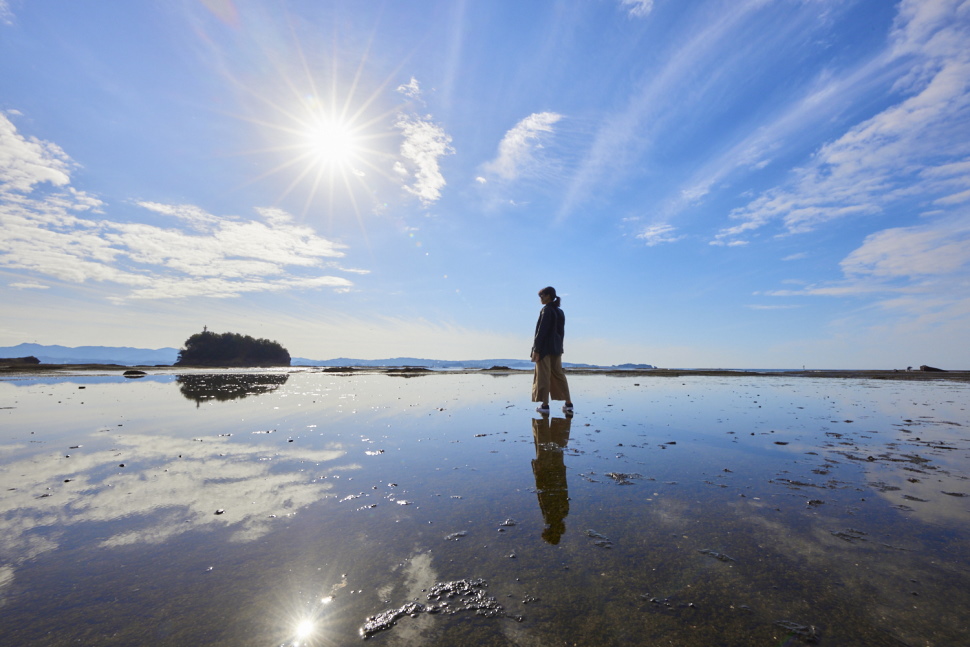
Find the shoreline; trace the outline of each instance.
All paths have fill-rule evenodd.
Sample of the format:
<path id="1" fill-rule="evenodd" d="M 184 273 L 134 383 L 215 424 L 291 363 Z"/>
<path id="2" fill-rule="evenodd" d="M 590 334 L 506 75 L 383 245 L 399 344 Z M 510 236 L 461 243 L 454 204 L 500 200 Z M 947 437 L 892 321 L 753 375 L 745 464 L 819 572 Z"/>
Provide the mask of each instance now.
<path id="1" fill-rule="evenodd" d="M 379 374 L 412 376 L 423 375 L 451 375 L 488 374 L 495 375 L 530 374 L 532 370 L 503 367 L 480 369 L 457 369 L 439 370 L 422 367 L 387 367 L 357 366 L 334 367 L 297 366 L 261 367 L 195 366 L 92 364 L 14 364 L 0 366 L 0 377 L 84 374 L 98 373 L 123 375 L 127 371 L 140 371 L 146 374 L 170 374 L 184 372 L 212 371 L 222 373 L 238 372 L 242 373 L 263 372 L 354 374 Z M 923 371 L 849 369 L 843 370 L 752 370 L 730 369 L 619 369 L 565 368 L 567 375 L 599 375 L 615 377 L 662 378 L 697 376 L 730 377 L 762 377 L 897 380 L 908 381 L 943 381 L 970 382 L 970 371 Z"/>

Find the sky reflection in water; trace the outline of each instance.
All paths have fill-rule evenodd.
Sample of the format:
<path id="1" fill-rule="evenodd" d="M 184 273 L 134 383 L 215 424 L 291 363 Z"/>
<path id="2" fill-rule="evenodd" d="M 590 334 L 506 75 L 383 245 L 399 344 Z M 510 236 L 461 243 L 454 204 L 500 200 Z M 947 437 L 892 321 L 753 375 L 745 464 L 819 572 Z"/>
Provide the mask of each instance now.
<path id="1" fill-rule="evenodd" d="M 766 644 L 817 637 L 825 644 L 957 643 L 963 635 L 962 610 L 970 603 L 967 549 L 970 520 L 967 385 L 767 377 L 693 378 L 576 376 L 570 380 L 579 406 L 575 417 L 538 415 L 528 401 L 529 376 L 435 374 L 416 377 L 301 372 L 239 375 L 155 375 L 137 380 L 92 376 L 0 381 L 0 644 L 343 644 L 358 640 L 372 617 L 373 640 L 389 644 L 649 644 L 662 639 L 685 645 Z M 476 608 L 427 599 L 435 587 L 477 595 Z"/>

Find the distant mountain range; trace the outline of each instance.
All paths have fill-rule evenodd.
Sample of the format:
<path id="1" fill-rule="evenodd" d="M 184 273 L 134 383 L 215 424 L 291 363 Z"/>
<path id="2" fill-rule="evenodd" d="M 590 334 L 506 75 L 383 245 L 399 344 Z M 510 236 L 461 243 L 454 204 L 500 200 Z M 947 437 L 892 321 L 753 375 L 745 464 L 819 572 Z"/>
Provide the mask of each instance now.
<path id="1" fill-rule="evenodd" d="M 126 347 L 85 346 L 77 347 L 68 347 L 57 345 L 44 345 L 29 343 L 23 343 L 13 347 L 0 347 L 0 358 L 13 358 L 33 356 L 45 364 L 100 364 L 143 365 L 149 366 L 174 364 L 178 356 L 178 348 L 143 349 Z"/>
<path id="2" fill-rule="evenodd" d="M 24 343 L 16 346 L 0 347 L 0 358 L 36 357 L 44 364 L 116 364 L 128 366 L 170 366 L 176 362 L 179 350 L 174 348 L 146 349 L 126 347 L 88 346 L 72 347 Z M 401 357 L 388 359 L 368 360 L 345 358 L 318 360 L 295 357 L 291 359 L 291 366 L 309 366 L 332 367 L 338 366 L 395 367 L 407 366 L 437 369 L 482 369 L 500 366 L 511 368 L 528 369 L 534 365 L 527 359 L 491 359 L 452 361 Z M 626 364 L 608 367 L 564 362 L 564 366 L 570 368 L 595 368 L 648 369 L 656 367 L 646 364 Z"/>

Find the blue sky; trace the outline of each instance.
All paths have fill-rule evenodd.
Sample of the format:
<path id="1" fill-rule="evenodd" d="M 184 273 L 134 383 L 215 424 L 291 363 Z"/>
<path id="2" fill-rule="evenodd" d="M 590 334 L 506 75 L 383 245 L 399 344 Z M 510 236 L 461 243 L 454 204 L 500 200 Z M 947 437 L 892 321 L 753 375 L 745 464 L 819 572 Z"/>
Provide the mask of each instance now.
<path id="1" fill-rule="evenodd" d="M 244 0 L 91 3 L 0 0 L 0 344 L 177 346 L 204 326 L 278 340 L 295 356 L 377 358 L 407 356 L 446 359 L 528 357 L 541 286 L 557 287 L 568 319 L 565 361 L 605 364 L 640 362 L 670 367 L 896 368 L 921 364 L 970 369 L 970 3 L 966 0 L 681 0 L 260 2 Z"/>

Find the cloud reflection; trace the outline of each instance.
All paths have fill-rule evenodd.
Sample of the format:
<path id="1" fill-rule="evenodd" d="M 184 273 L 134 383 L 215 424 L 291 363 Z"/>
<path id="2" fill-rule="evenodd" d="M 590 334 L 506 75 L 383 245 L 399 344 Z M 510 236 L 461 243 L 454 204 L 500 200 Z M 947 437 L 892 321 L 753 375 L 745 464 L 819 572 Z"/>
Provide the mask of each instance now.
<path id="1" fill-rule="evenodd" d="M 226 437 L 187 439 L 167 436 L 123 435 L 112 438 L 112 449 L 88 451 L 81 449 L 69 457 L 59 454 L 35 455 L 3 466 L 3 495 L 0 499 L 0 565 L 0 587 L 12 580 L 12 568 L 41 554 L 82 541 L 108 548 L 141 543 L 158 544 L 189 531 L 229 530 L 229 541 L 245 542 L 257 539 L 271 531 L 275 517 L 293 514 L 324 497 L 332 484 L 315 478 L 300 469 L 282 469 L 286 464 L 330 463 L 346 455 L 344 449 L 297 449 L 245 444 Z M 84 523 L 84 533 L 73 531 Z M 89 438 L 93 446 L 100 440 Z"/>

